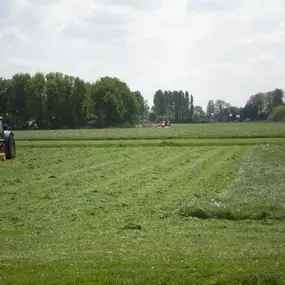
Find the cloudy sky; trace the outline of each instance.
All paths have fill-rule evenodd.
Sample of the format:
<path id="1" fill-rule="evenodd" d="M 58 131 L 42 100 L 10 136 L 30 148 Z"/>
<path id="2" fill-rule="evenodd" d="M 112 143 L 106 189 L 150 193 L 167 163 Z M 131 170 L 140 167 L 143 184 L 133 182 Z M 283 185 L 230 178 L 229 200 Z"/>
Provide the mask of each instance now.
<path id="1" fill-rule="evenodd" d="M 242 106 L 251 94 L 276 88 L 285 88 L 285 0 L 279 0 L 66 0 L 0 0 L 0 76 L 9 77 L 16 72 L 28 72 L 32 74 L 38 71 L 44 72 L 57 71 L 76 76 L 92 82 L 103 76 L 115 76 L 126 82 L 132 90 L 140 90 L 151 105 L 156 89 L 169 90 L 187 90 L 194 95 L 195 104 L 205 106 L 209 99 L 222 99 L 232 104 Z"/>

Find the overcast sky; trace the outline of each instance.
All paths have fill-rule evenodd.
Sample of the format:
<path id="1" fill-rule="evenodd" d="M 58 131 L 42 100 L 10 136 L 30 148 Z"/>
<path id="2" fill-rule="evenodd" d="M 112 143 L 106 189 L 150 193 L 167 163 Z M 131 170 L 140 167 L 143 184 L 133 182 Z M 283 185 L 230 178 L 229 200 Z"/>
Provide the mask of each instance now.
<path id="1" fill-rule="evenodd" d="M 205 106 L 209 99 L 221 99 L 238 106 L 244 105 L 248 97 L 252 94 L 277 88 L 285 88 L 285 0 L 100 0 L 0 0 L 0 76 L 9 77 L 16 72 L 28 72 L 32 74 L 38 71 L 44 72 L 57 71 L 76 76 L 92 82 L 103 76 L 115 76 L 126 82 L 133 91 L 140 90 L 146 99 L 152 104 L 154 92 L 158 89 L 167 90 L 187 90 L 194 95 L 195 104 Z"/>

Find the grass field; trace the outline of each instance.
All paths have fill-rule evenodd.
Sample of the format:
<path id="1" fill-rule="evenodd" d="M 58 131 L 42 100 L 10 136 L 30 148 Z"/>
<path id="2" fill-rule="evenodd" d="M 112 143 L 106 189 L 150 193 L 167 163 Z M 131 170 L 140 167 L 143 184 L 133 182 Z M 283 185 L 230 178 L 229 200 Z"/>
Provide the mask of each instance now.
<path id="1" fill-rule="evenodd" d="M 84 129 L 80 130 L 34 131 L 16 131 L 17 140 L 75 140 L 115 140 L 119 139 L 123 140 L 146 139 L 200 139 L 241 138 L 285 138 L 285 123 L 229 123 L 227 124 L 222 124 L 174 125 L 170 128 L 163 129 L 151 128 L 121 129 L 103 129 L 89 130 Z"/>
<path id="2" fill-rule="evenodd" d="M 29 141 L 29 132 L 16 132 L 18 140 L 17 160 L 3 162 L 1 192 L 0 284 L 7 284 L 166 284 L 207 284 L 211 285 L 230 284 L 285 284 L 285 163 L 285 146 L 280 134 L 279 139 L 267 137 L 265 145 L 260 128 L 258 138 L 249 134 L 250 139 L 239 138 L 233 139 L 222 129 L 228 127 L 220 124 L 217 133 L 224 133 L 226 140 L 212 139 L 177 139 L 168 144 L 166 140 L 154 135 L 151 143 L 146 139 L 126 142 L 115 135 L 126 130 L 108 130 L 118 141 L 107 142 L 103 129 L 99 131 L 104 140 L 71 142 L 68 136 L 76 131 L 55 132 L 54 136 L 65 141 L 52 141 L 54 137 L 49 137 L 49 141 Z M 30 132 L 37 139 L 46 137 L 47 132 Z M 191 133 L 190 126 L 177 126 L 181 133 Z M 95 131 L 84 130 L 85 137 L 96 138 Z M 277 124 L 274 133 L 283 126 Z M 168 132 L 167 128 L 156 132 Z M 266 123 L 264 129 L 271 129 Z"/>

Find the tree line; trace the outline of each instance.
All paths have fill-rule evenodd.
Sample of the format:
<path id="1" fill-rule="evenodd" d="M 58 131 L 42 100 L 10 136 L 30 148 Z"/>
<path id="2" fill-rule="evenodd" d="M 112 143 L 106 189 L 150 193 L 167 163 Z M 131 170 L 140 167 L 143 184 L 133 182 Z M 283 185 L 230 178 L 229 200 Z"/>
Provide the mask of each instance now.
<path id="1" fill-rule="evenodd" d="M 117 78 L 103 77 L 92 83 L 84 81 L 78 77 L 75 77 L 58 72 L 52 72 L 45 74 L 38 72 L 33 75 L 26 73 L 18 73 L 7 79 L 0 77 L 0 114 L 13 129 L 31 128 L 50 129 L 93 127 L 99 128 L 112 127 L 132 127 L 143 121 L 157 122 L 163 118 L 168 119 L 175 123 L 195 123 L 241 121 L 248 120 L 257 121 L 270 119 L 275 120 L 285 120 L 285 115 L 282 115 L 285 108 L 283 99 L 285 94 L 280 88 L 263 93 L 259 93 L 250 96 L 244 107 L 233 106 L 222 100 L 210 100 L 205 111 L 201 106 L 195 105 L 194 96 L 187 91 L 167 91 L 157 90 L 153 97 L 153 105 L 151 110 L 140 91 L 132 91 L 126 83 Z"/>
<path id="2" fill-rule="evenodd" d="M 181 91 L 165 91 L 159 90 L 154 94 L 153 105 L 150 116 L 152 120 L 157 120 L 157 118 L 166 117 L 177 123 L 199 123 L 218 122 L 241 121 L 258 121 L 267 120 L 267 119 L 280 121 L 283 116 L 280 116 L 284 109 L 284 115 L 285 117 L 284 94 L 283 89 L 276 89 L 263 93 L 258 93 L 249 97 L 248 101 L 246 102 L 245 106 L 241 107 L 233 106 L 223 100 L 209 100 L 205 110 L 200 106 L 194 106 L 194 99 L 193 95 L 189 95 L 188 91 L 185 92 Z M 274 115 L 277 111 L 273 112 L 276 108 L 282 106 L 284 107 L 278 109 L 278 116 Z"/>
<path id="3" fill-rule="evenodd" d="M 154 94 L 153 103 L 151 117 L 152 120 L 159 118 L 167 118 L 172 121 L 177 123 L 186 122 L 190 123 L 193 122 L 194 110 L 194 99 L 192 95 L 189 95 L 188 91 L 185 92 L 181 91 L 165 91 L 159 90 Z"/>
<path id="4" fill-rule="evenodd" d="M 127 84 L 116 78 L 105 77 L 98 79 L 95 83 L 86 82 L 78 77 L 69 76 L 58 72 L 45 74 L 38 72 L 32 76 L 27 73 L 14 74 L 11 79 L 0 78 L 0 116 L 4 117 L 9 125 L 16 129 L 35 127 L 42 129 L 77 128 L 86 127 L 96 127 L 101 128 L 113 126 L 134 126 L 147 109 L 147 103 L 142 95 L 139 91 L 131 91 Z"/>

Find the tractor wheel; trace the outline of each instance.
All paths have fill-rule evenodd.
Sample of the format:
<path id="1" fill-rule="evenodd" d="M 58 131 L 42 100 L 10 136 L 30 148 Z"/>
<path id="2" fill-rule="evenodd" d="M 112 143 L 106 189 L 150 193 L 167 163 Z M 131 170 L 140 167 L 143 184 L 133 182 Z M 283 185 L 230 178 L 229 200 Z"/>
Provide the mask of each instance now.
<path id="1" fill-rule="evenodd" d="M 13 135 L 10 135 L 5 147 L 6 157 L 6 159 L 14 159 L 16 156 L 16 147 L 14 137 Z"/>

